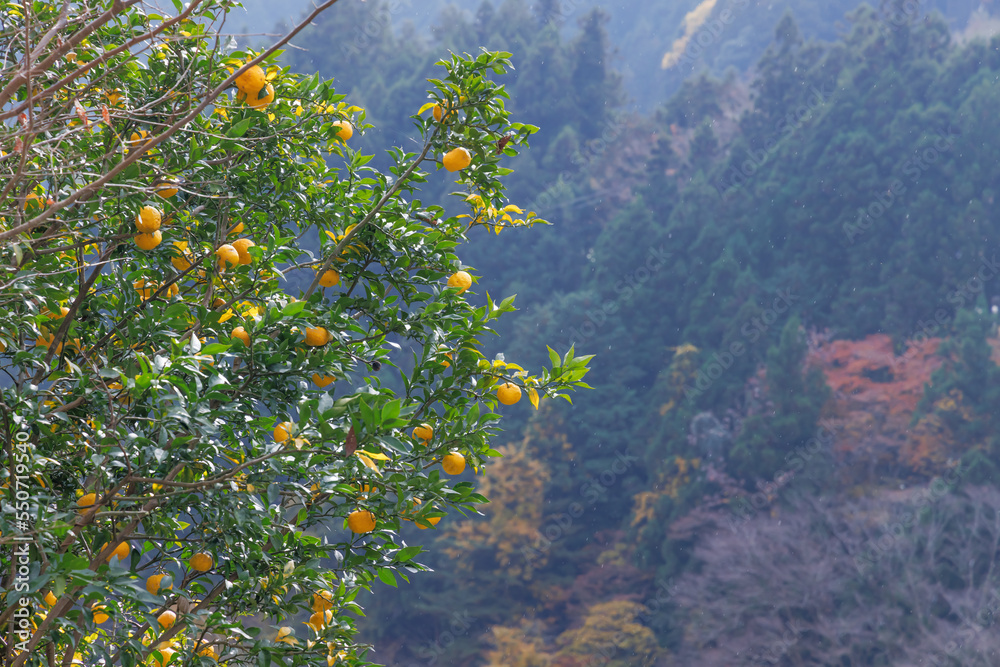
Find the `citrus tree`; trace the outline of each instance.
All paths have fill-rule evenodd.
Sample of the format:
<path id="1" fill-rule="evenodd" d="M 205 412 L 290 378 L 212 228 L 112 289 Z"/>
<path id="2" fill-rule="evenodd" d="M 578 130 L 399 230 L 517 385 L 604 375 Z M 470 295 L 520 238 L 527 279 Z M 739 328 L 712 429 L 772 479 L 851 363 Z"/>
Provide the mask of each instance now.
<path id="1" fill-rule="evenodd" d="M 498 406 L 562 396 L 582 382 L 588 358 L 550 351 L 552 367 L 533 374 L 502 358 L 486 359 L 479 349 L 495 318 L 513 309 L 512 300 L 473 299 L 473 273 L 454 252 L 470 232 L 531 225 L 539 220 L 505 201 L 500 161 L 514 155 L 536 128 L 510 121 L 495 77 L 510 67 L 506 53 L 444 59 L 425 106 L 413 115 L 420 151 L 391 150 L 391 173 L 380 173 L 351 144 L 367 127 L 364 113 L 317 76 L 297 75 L 276 65 L 281 46 L 332 0 L 264 52 L 239 51 L 223 31 L 229 0 L 193 0 L 161 15 L 136 0 L 5 3 L 0 10 L 0 149 L 0 428 L 3 437 L 0 644 L 4 665 L 273 664 L 365 665 L 368 649 L 356 637 L 357 593 L 425 569 L 401 535 L 413 527 L 432 528 L 451 511 L 469 513 L 486 500 L 476 492 L 475 475 L 495 452 L 488 443 L 498 430 Z M 455 178 L 459 216 L 415 198 L 420 182 Z"/>

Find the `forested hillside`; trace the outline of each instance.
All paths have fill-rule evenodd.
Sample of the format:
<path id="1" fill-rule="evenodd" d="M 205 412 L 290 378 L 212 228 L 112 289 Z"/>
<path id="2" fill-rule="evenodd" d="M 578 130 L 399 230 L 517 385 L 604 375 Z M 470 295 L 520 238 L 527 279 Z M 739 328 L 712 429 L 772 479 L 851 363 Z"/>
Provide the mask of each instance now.
<path id="1" fill-rule="evenodd" d="M 546 341 L 596 356 L 587 391 L 572 403 L 506 408 L 513 424 L 497 447 L 503 454 L 476 482 L 491 502 L 482 517 L 444 520 L 432 531 L 404 533 L 409 540 L 434 543 L 436 573 L 367 600 L 367 634 L 384 664 L 514 665 L 995 664 L 1000 642 L 988 628 L 996 611 L 997 416 L 1000 371 L 995 362 L 999 221 L 993 207 L 1000 176 L 1000 42 L 958 39 L 978 2 L 903 3 L 714 3 L 703 26 L 732 17 L 704 57 L 662 70 L 661 59 L 685 32 L 683 16 L 699 3 L 622 3 L 585 13 L 578 25 L 552 21 L 560 2 L 485 2 L 472 12 L 446 8 L 429 32 L 397 30 L 387 2 L 344 2 L 286 55 L 293 67 L 333 77 L 385 132 L 360 138 L 375 145 L 404 141 L 402 118 L 421 106 L 430 65 L 447 51 L 511 51 L 517 71 L 505 80 L 517 118 L 542 127 L 508 181 L 510 201 L 555 223 L 525 243 L 514 230 L 493 236 L 474 226 L 466 258 L 476 269 L 478 298 L 516 295 L 521 311 L 490 351 L 535 362 Z M 628 77 L 642 78 L 652 113 L 639 114 L 629 100 Z M 428 190 L 426 199 L 466 206 L 446 191 Z M 374 21 L 387 28 L 360 39 L 355 27 Z M 712 72 L 685 79 L 703 60 Z"/>

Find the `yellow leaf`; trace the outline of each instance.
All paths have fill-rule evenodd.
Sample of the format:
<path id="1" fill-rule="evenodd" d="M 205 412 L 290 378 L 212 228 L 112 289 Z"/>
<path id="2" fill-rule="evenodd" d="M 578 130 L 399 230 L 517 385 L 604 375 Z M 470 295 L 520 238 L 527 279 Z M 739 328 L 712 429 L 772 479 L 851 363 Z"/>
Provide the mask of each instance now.
<path id="1" fill-rule="evenodd" d="M 507 363 L 506 366 L 509 369 L 514 369 L 520 371 L 524 371 L 524 369 L 518 365 L 514 363 Z"/>
<path id="2" fill-rule="evenodd" d="M 329 230 L 324 230 L 325 232 L 331 239 L 332 240 L 336 242 L 337 241 L 337 237 L 335 233 Z"/>
<path id="3" fill-rule="evenodd" d="M 531 386 L 528 390 L 529 399 L 536 410 L 539 408 L 539 398 L 537 390 Z"/>
<path id="4" fill-rule="evenodd" d="M 501 210 L 504 212 L 508 212 L 512 211 L 519 214 L 523 214 L 523 210 L 518 207 L 519 206 L 513 205 L 507 205 Z"/>
<path id="5" fill-rule="evenodd" d="M 367 456 L 359 452 L 355 452 L 355 453 L 365 466 L 379 473 L 379 470 L 373 461 Z"/>
<path id="6" fill-rule="evenodd" d="M 359 456 L 366 456 L 371 459 L 383 461 L 388 461 L 392 459 L 386 455 L 382 453 L 374 453 L 364 450 L 360 450 Z"/>
<path id="7" fill-rule="evenodd" d="M 232 310 L 233 309 L 229 309 L 220 316 L 220 323 L 224 322 L 230 319 L 235 315 Z"/>
<path id="8" fill-rule="evenodd" d="M 437 103 L 432 101 L 427 103 L 420 107 L 419 112 L 418 110 L 418 115 L 422 114 L 429 109 L 433 108 L 436 104 Z"/>

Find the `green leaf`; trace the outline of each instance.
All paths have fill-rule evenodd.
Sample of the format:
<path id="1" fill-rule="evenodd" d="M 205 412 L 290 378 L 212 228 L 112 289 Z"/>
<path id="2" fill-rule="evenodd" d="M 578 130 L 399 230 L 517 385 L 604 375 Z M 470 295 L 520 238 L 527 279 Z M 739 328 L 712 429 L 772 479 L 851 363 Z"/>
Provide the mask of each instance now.
<path id="1" fill-rule="evenodd" d="M 397 587 L 398 585 L 395 577 L 391 570 L 384 568 L 378 568 L 378 576 L 380 580 L 384 583 L 393 587 Z"/>

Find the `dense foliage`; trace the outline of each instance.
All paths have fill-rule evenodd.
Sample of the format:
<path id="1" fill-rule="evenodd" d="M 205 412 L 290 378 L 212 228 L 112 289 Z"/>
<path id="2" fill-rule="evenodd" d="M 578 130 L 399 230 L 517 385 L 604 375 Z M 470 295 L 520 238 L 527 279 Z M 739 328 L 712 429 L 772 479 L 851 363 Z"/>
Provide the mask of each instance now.
<path id="1" fill-rule="evenodd" d="M 232 2 L 195 0 L 164 16 L 136 3 L 108 2 L 7 4 L 0 12 L 1 127 L 0 256 L 0 429 L 3 434 L 0 651 L 3 666 L 181 664 L 365 665 L 370 647 L 357 638 L 358 592 L 393 585 L 427 568 L 400 533 L 406 521 L 430 529 L 452 510 L 468 514 L 485 502 L 470 474 L 495 457 L 500 405 L 535 404 L 583 384 L 589 357 L 549 350 L 550 367 L 534 375 L 503 356 L 488 360 L 479 348 L 499 317 L 513 310 L 513 298 L 472 300 L 473 278 L 455 252 L 471 233 L 534 225 L 538 217 L 507 202 L 500 178 L 536 127 L 511 121 L 499 79 L 510 68 L 509 53 L 486 51 L 439 60 L 431 91 L 409 109 L 419 150 L 392 149 L 385 173 L 352 146 L 369 126 L 364 109 L 347 103 L 328 80 L 278 67 L 279 48 L 295 30 L 263 52 L 234 51 L 218 30 Z M 464 212 L 456 216 L 416 198 L 420 185 L 440 179 L 462 192 Z M 388 355 L 404 346 L 411 358 L 399 366 Z"/>
<path id="2" fill-rule="evenodd" d="M 428 561 L 440 571 L 396 595 L 376 596 L 366 628 L 397 661 L 546 665 L 623 660 L 698 661 L 699 637 L 686 631 L 691 605 L 709 600 L 718 583 L 705 576 L 704 536 L 721 526 L 739 525 L 805 539 L 799 522 L 768 525 L 816 494 L 868 493 L 873 515 L 898 503 L 885 489 L 925 485 L 943 475 L 949 493 L 963 482 L 991 480 L 996 457 L 990 408 L 997 369 L 991 358 L 995 264 L 989 245 L 998 232 L 991 211 L 1000 155 L 993 124 L 1000 42 L 957 44 L 945 19 L 962 27 L 973 5 L 887 2 L 871 7 L 796 2 L 793 17 L 748 8 L 704 58 L 755 68 L 750 76 L 692 77 L 649 119 L 623 115 L 622 89 L 612 52 L 625 14 L 634 25 L 663 25 L 650 18 L 675 3 L 653 3 L 554 31 L 546 11 L 575 3 L 525 3 L 512 0 L 442 16 L 433 35 L 414 40 L 386 29 L 370 45 L 401 65 L 376 81 L 359 60 L 348 76 L 359 96 L 385 100 L 408 99 L 436 43 L 460 49 L 484 42 L 515 53 L 511 106 L 544 127 L 507 185 L 553 223 L 528 250 L 513 236 L 473 244 L 468 255 L 499 289 L 516 290 L 525 309 L 495 348 L 531 360 L 543 341 L 556 339 L 594 353 L 595 392 L 563 408 L 547 406 L 511 434 L 488 482 L 498 496 L 481 521 L 444 527 L 436 541 L 451 558 Z M 807 655 L 785 615 L 759 636 L 739 635 L 756 648 L 745 656 Z M 820 659 L 856 661 L 899 658 L 888 647 L 905 639 L 877 640 L 859 631 L 851 651 Z M 716 46 L 766 20 L 774 42 L 764 51 L 717 53 Z M 323 70 L 338 59 L 306 37 L 308 63 Z M 857 537 L 839 542 L 848 565 L 869 548 Z M 636 624 L 654 630 L 659 648 L 645 652 Z M 969 509 L 950 502 L 940 507 L 942 525 Z M 933 613 L 940 633 L 957 623 L 943 606 Z M 952 582 L 982 593 L 988 580 L 975 575 Z M 619 41 L 629 68 L 642 43 Z M 684 582 L 685 597 L 663 593 L 671 579 Z M 839 22 L 839 40 L 819 43 L 805 35 L 835 36 L 830 28 Z M 378 17 L 380 3 L 366 3 L 357 16 Z M 585 119 L 561 105 L 584 99 Z M 627 626 L 634 640 L 615 644 L 616 631 Z M 598 616 L 617 619 L 614 632 L 596 622 Z M 708 21 L 735 5 L 720 1 Z M 965 642 L 966 659 L 983 647 Z"/>

